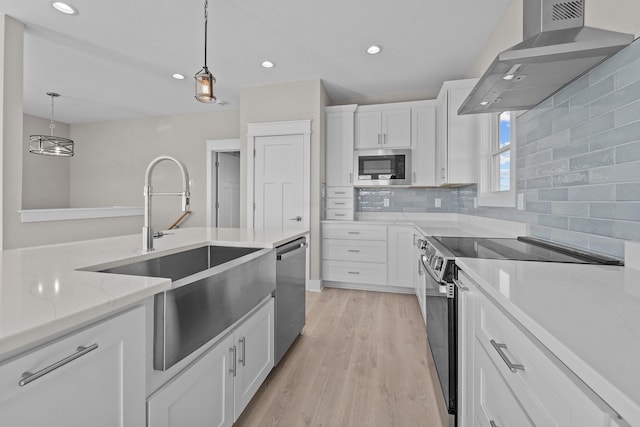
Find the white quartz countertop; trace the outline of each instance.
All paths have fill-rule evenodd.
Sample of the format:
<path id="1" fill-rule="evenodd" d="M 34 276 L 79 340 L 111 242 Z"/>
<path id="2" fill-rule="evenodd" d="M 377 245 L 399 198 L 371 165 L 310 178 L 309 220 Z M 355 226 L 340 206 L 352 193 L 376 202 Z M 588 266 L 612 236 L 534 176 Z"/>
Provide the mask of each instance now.
<path id="1" fill-rule="evenodd" d="M 170 231 L 163 237 L 154 241 L 156 251 L 142 255 L 142 235 L 140 234 L 37 247 L 2 251 L 0 262 L 0 360 L 12 355 L 16 351 L 38 343 L 48 337 L 101 318 L 171 287 L 171 279 L 119 275 L 82 271 L 90 267 L 138 261 L 209 244 L 224 246 L 238 246 L 262 248 L 272 248 L 307 234 L 308 230 L 266 230 L 210 228 L 193 227 Z"/>
<path id="2" fill-rule="evenodd" d="M 631 425 L 640 425 L 640 270 L 624 267 L 602 266 L 591 265 L 459 258 L 456 262 L 474 281 L 514 317 Z"/>
<path id="3" fill-rule="evenodd" d="M 374 214 L 360 214 L 358 219 L 353 221 L 331 220 L 323 220 L 322 224 L 384 225 L 399 225 L 415 226 L 424 236 L 484 237 L 513 237 L 529 234 L 527 224 L 489 218 L 450 213 L 439 214 L 419 213 L 376 213 Z"/>

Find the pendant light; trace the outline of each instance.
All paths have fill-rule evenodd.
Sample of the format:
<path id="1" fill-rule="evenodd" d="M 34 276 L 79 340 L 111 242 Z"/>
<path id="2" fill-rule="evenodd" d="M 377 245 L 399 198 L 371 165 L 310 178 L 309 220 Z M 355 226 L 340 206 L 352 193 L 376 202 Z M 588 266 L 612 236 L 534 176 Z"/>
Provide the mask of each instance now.
<path id="1" fill-rule="evenodd" d="M 204 44 L 204 67 L 195 75 L 196 91 L 195 98 L 199 101 L 205 103 L 212 103 L 216 102 L 216 98 L 213 94 L 214 86 L 216 82 L 216 79 L 208 69 L 207 64 L 207 34 L 208 12 L 208 0 L 205 0 L 204 9 L 204 17 L 205 27 L 204 35 L 205 33 Z"/>
<path id="2" fill-rule="evenodd" d="M 51 121 L 49 126 L 51 131 L 51 135 L 30 135 L 29 152 L 36 154 L 55 156 L 70 157 L 74 155 L 74 144 L 73 140 L 61 137 L 54 136 L 54 131 L 55 127 L 54 120 L 54 99 L 60 96 L 58 93 L 50 92 L 45 93 L 51 97 Z"/>

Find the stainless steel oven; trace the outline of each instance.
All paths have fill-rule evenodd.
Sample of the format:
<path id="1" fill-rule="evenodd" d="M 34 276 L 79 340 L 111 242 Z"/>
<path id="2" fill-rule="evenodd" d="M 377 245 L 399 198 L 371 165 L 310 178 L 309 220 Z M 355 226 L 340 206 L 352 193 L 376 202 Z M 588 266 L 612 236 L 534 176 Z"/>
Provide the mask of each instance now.
<path id="1" fill-rule="evenodd" d="M 424 300 L 425 304 L 427 340 L 435 370 L 432 374 L 433 379 L 437 379 L 439 388 L 442 392 L 444 408 L 439 408 L 449 427 L 456 427 L 457 399 L 457 311 L 455 295 L 456 290 L 451 279 L 454 265 L 454 258 L 446 256 L 446 249 L 442 247 L 429 236 L 421 247 L 420 262 L 424 284 L 425 294 Z"/>
<path id="2" fill-rule="evenodd" d="M 407 149 L 386 149 L 382 150 L 355 150 L 354 169 L 356 173 L 355 185 L 365 186 L 374 185 L 411 185 L 411 150 Z"/>

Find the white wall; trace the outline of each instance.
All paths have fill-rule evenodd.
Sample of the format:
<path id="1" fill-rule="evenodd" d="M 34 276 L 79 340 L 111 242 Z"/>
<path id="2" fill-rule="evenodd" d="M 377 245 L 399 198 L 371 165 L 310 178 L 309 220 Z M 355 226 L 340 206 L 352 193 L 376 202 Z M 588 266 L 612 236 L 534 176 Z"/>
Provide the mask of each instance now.
<path id="1" fill-rule="evenodd" d="M 206 226 L 206 139 L 238 138 L 239 128 L 239 110 L 217 110 L 214 104 L 211 113 L 190 114 L 72 125 L 71 136 L 76 142 L 77 161 L 71 162 L 71 207 L 112 206 L 117 205 L 142 206 L 145 170 L 150 161 L 161 155 L 169 155 L 184 163 L 189 173 L 191 184 L 191 209 L 193 213 L 183 224 L 187 226 Z M 167 229 L 181 214 L 179 197 L 153 197 L 152 222 L 155 229 Z M 157 165 L 153 172 L 151 184 L 156 192 L 181 192 L 182 182 L 178 168 L 170 162 L 164 162 Z"/>
<path id="2" fill-rule="evenodd" d="M 70 161 L 71 192 L 70 207 L 91 207 L 121 205 L 143 206 L 142 193 L 146 166 L 154 158 L 163 154 L 171 155 L 185 163 L 191 177 L 191 208 L 194 214 L 184 222 L 184 226 L 204 226 L 206 217 L 205 205 L 206 139 L 238 138 L 239 110 L 225 110 L 216 112 L 86 124 L 70 125 L 70 136 L 76 143 L 76 154 Z M 21 186 L 22 176 L 20 143 L 16 144 L 11 143 L 5 149 L 5 160 L 10 160 L 4 176 L 7 184 L 4 211 L 6 223 L 5 244 L 6 249 L 120 235 L 141 233 L 142 217 L 134 217 L 31 223 L 21 223 L 17 212 L 21 206 Z M 180 201 L 176 196 L 154 199 L 153 212 L 153 223 L 159 229 L 168 227 L 180 214 Z M 159 164 L 155 170 L 152 183 L 157 191 L 173 191 L 179 189 L 181 181 L 177 168 L 170 164 Z"/>
<path id="3" fill-rule="evenodd" d="M 608 30 L 634 34 L 637 38 L 640 34 L 640 1 L 636 0 L 585 0 L 585 25 Z M 522 41 L 523 0 L 513 0 L 506 12 L 491 36 L 467 73 L 467 78 L 480 77 L 491 63 L 498 53 Z"/>
<path id="4" fill-rule="evenodd" d="M 2 229 L 0 229 L 0 237 L 3 243 L 3 249 L 8 247 L 5 242 L 17 216 L 17 211 L 21 204 L 22 193 L 21 186 L 21 159 L 23 115 L 22 111 L 23 105 L 22 89 L 23 85 L 23 40 L 24 28 L 23 24 L 5 15 L 0 15 L 0 67 L 1 79 L 0 107 L 2 111 L 0 118 L 2 159 L 0 169 L 2 192 L 0 199 L 3 203 L 3 208 L 1 216 Z"/>
<path id="5" fill-rule="evenodd" d="M 328 102 L 328 98 L 320 80 L 311 80 L 256 87 L 241 88 L 240 132 L 241 154 L 241 201 L 240 212 L 246 213 L 247 165 L 245 155 L 247 144 L 247 123 L 254 123 L 308 119 L 312 120 L 311 149 L 310 234 L 310 279 L 315 280 L 320 279 L 320 265 L 321 243 L 320 227 L 321 203 L 321 179 L 324 175 L 324 109 Z M 246 215 L 241 215 L 241 227 L 246 226 Z"/>
<path id="6" fill-rule="evenodd" d="M 50 119 L 24 114 L 23 119 L 22 182 L 22 209 L 70 208 L 70 162 L 74 159 L 66 157 L 45 156 L 29 153 L 29 135 L 50 135 Z M 69 125 L 55 121 L 54 134 L 59 137 L 69 138 Z"/>

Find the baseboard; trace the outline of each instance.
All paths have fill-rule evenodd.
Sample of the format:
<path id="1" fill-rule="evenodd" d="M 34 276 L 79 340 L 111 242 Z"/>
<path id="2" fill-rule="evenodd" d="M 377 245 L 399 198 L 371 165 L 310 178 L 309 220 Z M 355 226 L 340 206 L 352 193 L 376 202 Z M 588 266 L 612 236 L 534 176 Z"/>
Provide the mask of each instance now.
<path id="1" fill-rule="evenodd" d="M 415 289 L 413 288 L 402 287 L 383 285 L 379 285 L 363 284 L 342 282 L 328 281 L 323 282 L 324 287 L 358 290 L 380 292 L 392 293 L 411 294 L 415 295 Z"/>
<path id="2" fill-rule="evenodd" d="M 316 292 L 322 292 L 323 287 L 323 281 L 320 279 L 309 279 L 307 283 L 307 291 Z"/>

